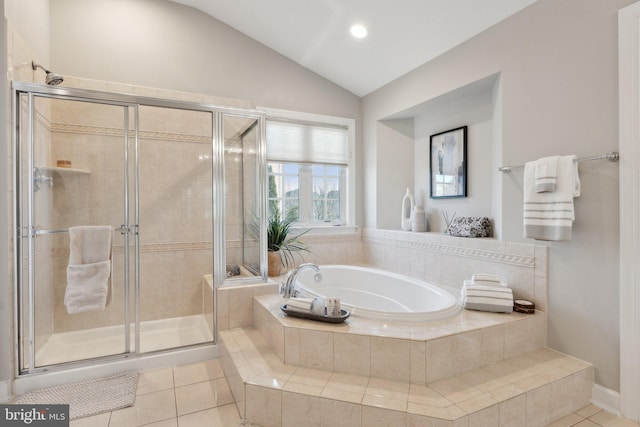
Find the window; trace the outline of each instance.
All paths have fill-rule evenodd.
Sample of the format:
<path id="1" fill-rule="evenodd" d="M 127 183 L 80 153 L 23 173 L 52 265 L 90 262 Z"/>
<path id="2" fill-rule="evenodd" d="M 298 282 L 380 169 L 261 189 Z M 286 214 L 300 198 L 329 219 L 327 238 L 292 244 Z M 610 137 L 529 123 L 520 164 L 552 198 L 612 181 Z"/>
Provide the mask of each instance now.
<path id="1" fill-rule="evenodd" d="M 338 166 L 324 165 L 312 165 L 312 178 L 313 182 L 312 189 L 313 222 L 339 222 L 341 217 L 340 212 L 341 196 L 340 185 L 343 168 Z"/>
<path id="2" fill-rule="evenodd" d="M 350 161 L 353 133 L 353 120 L 321 117 L 327 121 L 303 121 L 291 120 L 290 116 L 286 119 L 268 117 L 266 128 L 269 216 L 279 211 L 282 216 L 303 226 L 332 225 L 350 225 L 354 223 L 353 217 L 352 198 L 349 193 L 353 183 L 353 166 Z"/>

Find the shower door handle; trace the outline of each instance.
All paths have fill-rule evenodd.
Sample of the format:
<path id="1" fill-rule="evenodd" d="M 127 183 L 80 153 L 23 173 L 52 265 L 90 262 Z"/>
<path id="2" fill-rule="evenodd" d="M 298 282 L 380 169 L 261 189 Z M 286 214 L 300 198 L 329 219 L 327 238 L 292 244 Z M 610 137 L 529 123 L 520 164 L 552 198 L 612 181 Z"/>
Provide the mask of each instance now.
<path id="1" fill-rule="evenodd" d="M 119 231 L 122 235 L 132 234 L 137 235 L 138 233 L 138 225 L 136 224 L 128 226 L 124 225 L 119 226 L 121 227 L 115 229 L 115 231 Z"/>
<path id="2" fill-rule="evenodd" d="M 129 234 L 131 231 L 130 227 L 123 224 L 120 227 L 115 229 L 115 231 L 118 231 L 123 235 Z"/>

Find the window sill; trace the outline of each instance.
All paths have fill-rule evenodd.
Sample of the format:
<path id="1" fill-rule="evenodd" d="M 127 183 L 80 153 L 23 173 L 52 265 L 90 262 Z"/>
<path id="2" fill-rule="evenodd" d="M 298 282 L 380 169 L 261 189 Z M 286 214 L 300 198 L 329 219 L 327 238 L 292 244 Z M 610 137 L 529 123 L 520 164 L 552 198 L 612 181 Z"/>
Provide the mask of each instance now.
<path id="1" fill-rule="evenodd" d="M 301 233 L 306 231 L 306 235 L 313 236 L 342 235 L 353 235 L 361 233 L 359 227 L 346 225 L 345 226 L 319 225 L 313 226 L 292 226 L 291 230 L 296 233 Z"/>

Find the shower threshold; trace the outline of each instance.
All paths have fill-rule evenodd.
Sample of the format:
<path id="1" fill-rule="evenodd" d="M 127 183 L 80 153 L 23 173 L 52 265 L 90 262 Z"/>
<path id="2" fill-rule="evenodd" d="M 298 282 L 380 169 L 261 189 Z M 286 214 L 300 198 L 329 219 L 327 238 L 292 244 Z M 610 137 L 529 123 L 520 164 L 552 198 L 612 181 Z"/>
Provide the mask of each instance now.
<path id="1" fill-rule="evenodd" d="M 40 367 L 124 353 L 123 325 L 113 326 L 52 334 L 36 354 L 36 366 Z M 141 322 L 140 327 L 140 353 L 147 353 L 159 350 L 178 348 L 195 344 L 213 342 L 213 335 L 206 315 L 193 315 L 183 317 Z M 135 329 L 133 324 L 130 329 L 131 333 L 130 349 L 135 349 L 134 336 Z"/>

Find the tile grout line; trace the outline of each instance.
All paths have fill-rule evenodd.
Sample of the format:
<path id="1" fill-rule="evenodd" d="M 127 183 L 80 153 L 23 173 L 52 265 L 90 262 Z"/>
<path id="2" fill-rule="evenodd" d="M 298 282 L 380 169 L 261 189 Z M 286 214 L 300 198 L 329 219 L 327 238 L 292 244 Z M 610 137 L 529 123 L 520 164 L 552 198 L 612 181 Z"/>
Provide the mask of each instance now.
<path id="1" fill-rule="evenodd" d="M 175 366 L 173 366 L 172 369 L 173 392 L 174 398 L 175 410 L 175 414 L 176 426 L 179 426 L 178 413 L 178 404 L 177 399 L 176 388 L 175 370 Z"/>

